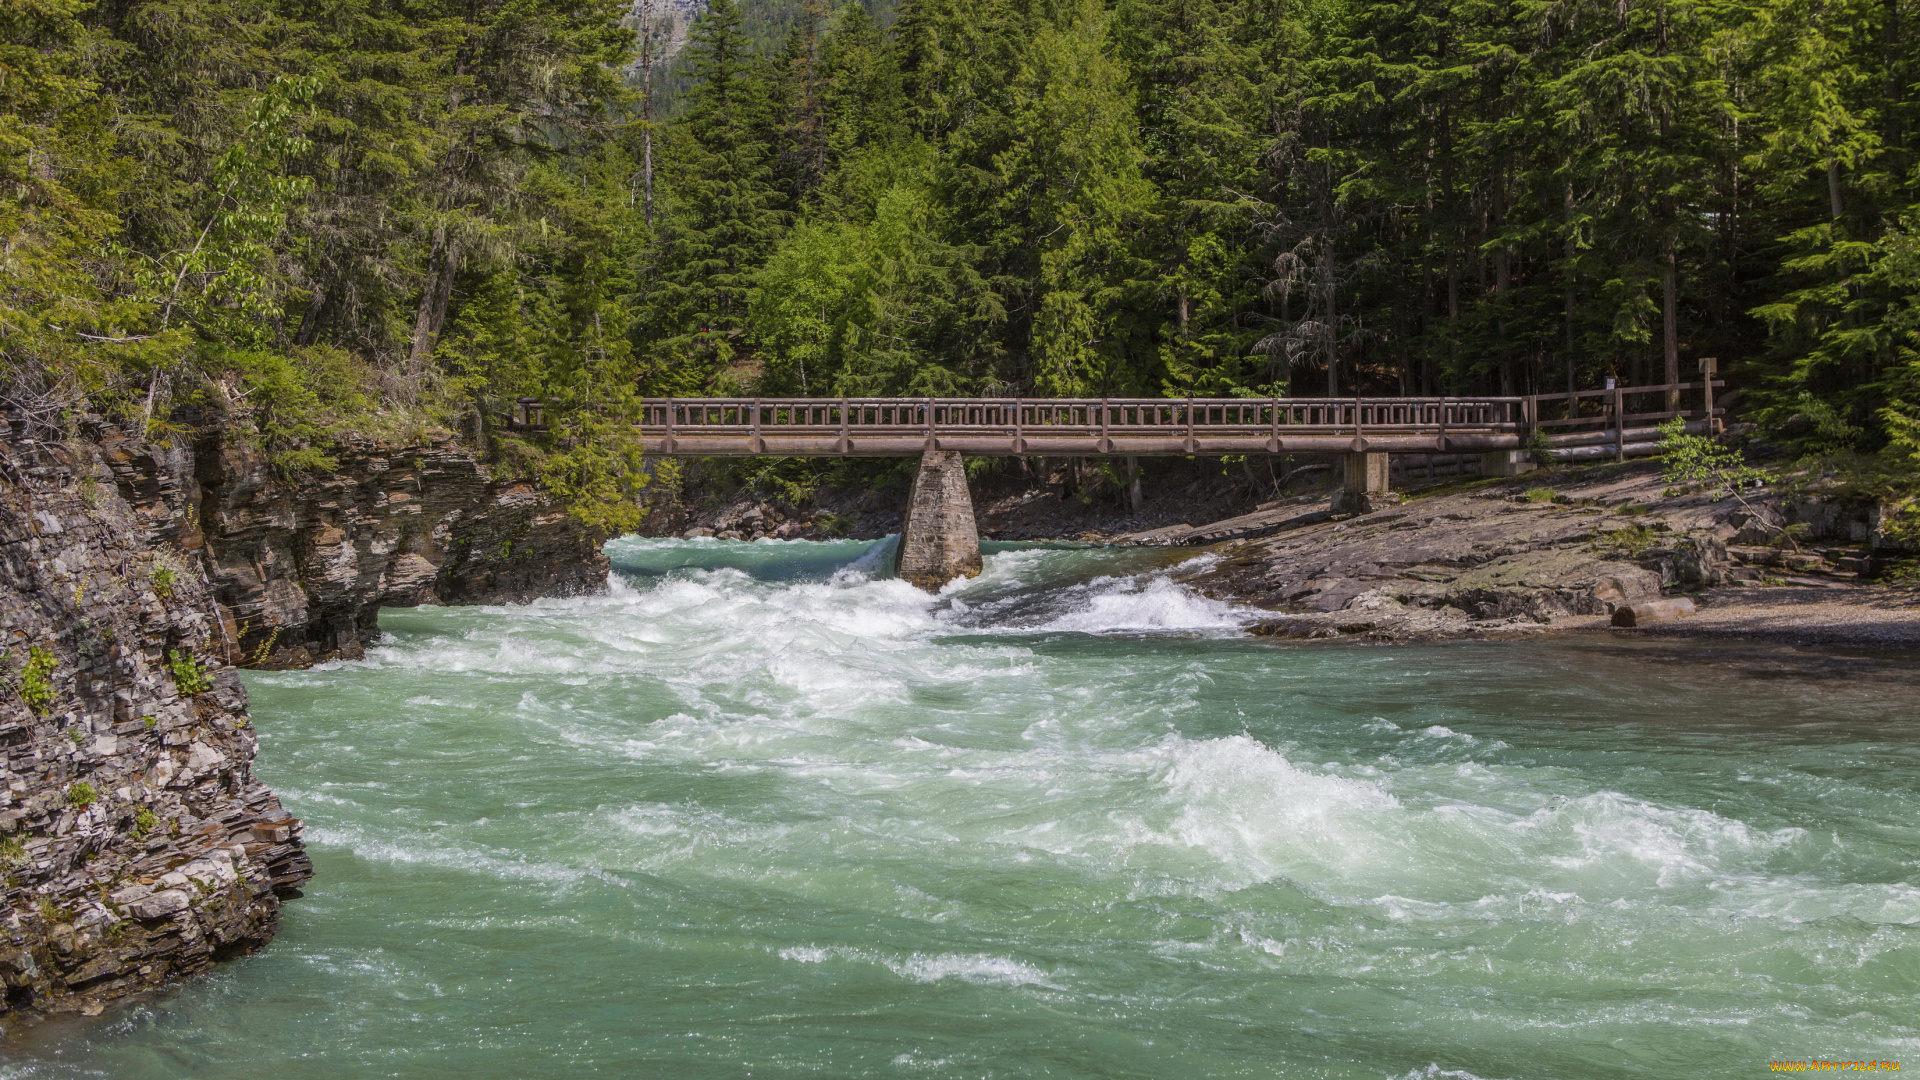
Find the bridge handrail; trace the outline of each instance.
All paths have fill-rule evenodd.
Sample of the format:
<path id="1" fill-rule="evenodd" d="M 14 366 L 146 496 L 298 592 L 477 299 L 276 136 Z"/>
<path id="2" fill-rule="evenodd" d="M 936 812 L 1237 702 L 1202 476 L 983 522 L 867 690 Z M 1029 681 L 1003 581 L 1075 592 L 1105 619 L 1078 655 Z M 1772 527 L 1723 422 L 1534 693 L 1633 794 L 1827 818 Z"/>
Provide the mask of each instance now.
<path id="1" fill-rule="evenodd" d="M 779 430 L 954 431 L 1039 428 L 1144 429 L 1266 430 L 1277 426 L 1373 429 L 1443 426 L 1456 429 L 1508 429 L 1523 422 L 1527 398 L 1516 396 L 1448 397 L 1450 396 L 1374 398 L 937 398 L 877 397 L 855 398 L 643 398 L 641 427 L 650 430 Z"/>

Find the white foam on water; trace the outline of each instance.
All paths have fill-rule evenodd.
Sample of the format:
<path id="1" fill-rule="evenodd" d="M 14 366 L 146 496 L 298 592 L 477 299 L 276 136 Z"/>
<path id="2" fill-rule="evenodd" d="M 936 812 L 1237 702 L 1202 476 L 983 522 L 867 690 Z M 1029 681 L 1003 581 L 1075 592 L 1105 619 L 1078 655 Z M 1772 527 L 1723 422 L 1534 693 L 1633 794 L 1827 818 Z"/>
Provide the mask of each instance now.
<path id="1" fill-rule="evenodd" d="M 375 835 L 361 828 L 308 827 L 304 836 L 311 845 L 341 847 L 366 860 L 420 865 L 512 881 L 527 881 L 549 886 L 575 885 L 591 880 L 624 887 L 626 883 L 598 869 L 474 850 L 471 846 L 437 837 L 399 837 L 389 834 Z"/>
<path id="2" fill-rule="evenodd" d="M 496 710 L 443 685 L 393 696 L 394 709 L 527 743 L 516 751 L 593 774 L 597 801 L 539 816 L 537 858 L 482 845 L 477 824 L 437 831 L 407 814 L 382 820 L 373 798 L 311 798 L 310 838 L 372 858 L 560 887 L 638 869 L 696 895 L 719 881 L 769 900 L 874 915 L 871 945 L 784 947 L 787 962 L 869 964 L 914 985 L 1053 986 L 1073 980 L 1011 954 L 1054 956 L 1081 945 L 1016 941 L 1089 918 L 1084 903 L 1154 911 L 1166 924 L 1118 947 L 1156 950 L 1173 964 L 1365 979 L 1518 980 L 1511 955 L 1528 947 L 1610 995 L 1662 965 L 1715 967 L 1698 982 L 1737 976 L 1757 957 L 1803 948 L 1821 973 L 1892 964 L 1920 918 L 1920 887 L 1909 881 L 1841 880 L 1818 862 L 1827 840 L 1658 797 L 1601 766 L 1541 762 L 1553 732 L 1510 753 L 1469 710 L 1419 701 L 1382 650 L 1346 655 L 1354 679 L 1391 680 L 1400 700 L 1354 698 L 1353 715 L 1288 674 L 1291 652 L 1245 648 L 1226 661 L 1194 649 L 1035 639 L 1035 635 L 1214 635 L 1238 629 L 1250 613 L 1197 595 L 1161 570 L 1052 580 L 1093 562 L 1085 552 L 1026 550 L 990 554 L 986 574 L 933 596 L 879 574 L 882 548 L 850 546 L 819 574 L 781 579 L 753 566 L 682 567 L 637 582 L 618 576 L 606 594 L 509 608 L 395 616 L 400 634 L 355 667 L 400 685 L 416 675 L 493 687 Z M 986 882 L 1006 882 L 1059 908 L 1015 929 Z M 771 559 L 811 550 L 783 542 L 725 548 Z M 274 685 L 344 679 L 332 672 L 260 675 Z M 1252 736 L 1219 708 L 1230 691 Z M 334 812 L 365 820 L 345 828 L 316 820 Z M 1216 925 L 1179 942 L 1196 918 Z M 1467 1076 L 1432 1066 L 1409 1076 Z M 939 926 L 928 940 L 898 928 Z M 384 746 L 372 731 L 353 744 Z"/>
<path id="3" fill-rule="evenodd" d="M 1079 590 L 1079 595 L 1068 600 L 1072 609 L 1027 629 L 1039 631 L 1061 631 L 1099 634 L 1153 631 L 1195 631 L 1239 629 L 1252 617 L 1247 611 L 1222 601 L 1206 598 L 1166 576 L 1157 574 L 1139 578 L 1101 578 Z"/>
<path id="4" fill-rule="evenodd" d="M 1046 971 L 1006 957 L 987 954 L 940 953 L 936 954 L 913 953 L 903 956 L 893 956 L 875 950 L 840 946 L 795 946 L 780 949 L 777 955 L 794 963 L 815 964 L 836 960 L 878 965 L 905 979 L 921 983 L 935 983 L 950 979 L 977 985 L 1036 986 L 1058 989 Z"/>
<path id="5" fill-rule="evenodd" d="M 1446 1069 L 1436 1063 L 1431 1063 L 1424 1068 L 1416 1068 L 1394 1080 L 1489 1080 L 1469 1071 L 1457 1069 Z"/>

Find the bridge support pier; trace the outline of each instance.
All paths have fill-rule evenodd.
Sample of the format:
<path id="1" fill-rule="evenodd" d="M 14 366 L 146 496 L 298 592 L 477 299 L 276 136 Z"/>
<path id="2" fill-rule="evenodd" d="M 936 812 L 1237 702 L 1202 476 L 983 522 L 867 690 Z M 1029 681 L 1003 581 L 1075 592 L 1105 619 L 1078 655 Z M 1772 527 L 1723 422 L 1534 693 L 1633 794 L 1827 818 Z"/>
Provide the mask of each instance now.
<path id="1" fill-rule="evenodd" d="M 956 577 L 978 575 L 983 567 L 978 534 L 962 457 L 958 451 L 929 450 L 922 453 L 921 463 L 911 486 L 895 564 L 896 575 L 929 592 L 936 592 Z"/>
<path id="2" fill-rule="evenodd" d="M 1481 471 L 1484 477 L 1514 477 L 1533 470 L 1536 466 L 1529 453 L 1523 450 L 1504 450 L 1483 453 Z"/>
<path id="3" fill-rule="evenodd" d="M 1368 451 L 1343 453 L 1340 470 L 1341 486 L 1333 495 L 1331 509 L 1334 514 L 1366 514 L 1400 502 L 1399 494 L 1389 491 L 1389 453 Z"/>

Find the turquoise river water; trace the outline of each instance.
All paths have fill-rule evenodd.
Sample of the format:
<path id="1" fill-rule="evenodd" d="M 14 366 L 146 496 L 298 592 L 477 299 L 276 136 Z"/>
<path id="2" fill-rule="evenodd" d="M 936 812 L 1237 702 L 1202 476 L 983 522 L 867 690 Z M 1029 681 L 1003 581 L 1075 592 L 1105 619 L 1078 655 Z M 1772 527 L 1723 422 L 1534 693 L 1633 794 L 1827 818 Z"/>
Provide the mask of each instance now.
<path id="1" fill-rule="evenodd" d="M 247 676 L 263 748 L 257 770 L 304 820 L 317 874 L 269 949 L 157 998 L 38 1029 L 0 1053 L 0 1077 L 226 1080 L 842 1077 L 1724 1077 L 1762 1075 L 1772 1059 L 1920 1060 L 1920 683 L 1898 660 L 1609 641 L 1378 646 L 1280 643 L 1244 634 L 1248 613 L 1193 595 L 1164 575 L 1160 551 L 997 549 L 984 576 L 935 598 L 877 574 L 888 544 L 627 540 L 608 546 L 617 570 L 608 595 L 522 606 L 386 612 L 387 639 L 362 662 Z"/>

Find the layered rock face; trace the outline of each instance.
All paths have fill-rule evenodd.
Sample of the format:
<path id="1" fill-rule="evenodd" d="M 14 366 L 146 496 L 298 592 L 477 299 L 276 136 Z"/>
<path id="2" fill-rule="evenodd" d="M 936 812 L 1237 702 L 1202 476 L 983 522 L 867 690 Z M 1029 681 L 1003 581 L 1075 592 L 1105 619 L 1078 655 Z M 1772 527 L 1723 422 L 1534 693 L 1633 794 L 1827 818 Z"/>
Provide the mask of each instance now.
<path id="1" fill-rule="evenodd" d="M 265 943 L 275 931 L 281 898 L 296 896 L 311 872 L 295 820 L 251 773 L 256 743 L 221 621 L 195 561 L 179 556 L 169 537 L 182 535 L 191 514 L 178 489 L 150 481 L 122 491 L 107 455 L 92 443 L 0 445 L 0 631 L 6 638 L 0 697 L 0 864 L 6 902 L 0 912 L 0 979 L 5 985 L 4 1012 L 99 1011 L 99 1003 L 196 971 Z"/>
<path id="2" fill-rule="evenodd" d="M 236 666 L 285 667 L 362 654 L 382 605 L 513 601 L 603 588 L 607 569 L 598 536 L 580 527 L 547 495 L 527 483 L 497 479 L 449 437 L 409 447 L 357 441 L 339 449 L 338 473 L 323 478 L 279 478 L 253 448 L 212 435 L 195 444 L 154 444 L 128 437 L 95 418 L 82 418 L 83 441 L 35 443 L 17 429 L 0 452 L 0 781 L 0 952 L 1 1014 L 99 1010 L 102 1003 L 264 945 L 276 928 L 281 899 L 295 897 L 313 870 L 300 841 L 300 824 L 251 773 L 256 744 Z"/>
<path id="3" fill-rule="evenodd" d="M 1721 585 L 1731 569 L 1726 540 L 1736 503 L 1703 495 L 1667 498 L 1657 467 L 1556 475 L 1556 488 L 1532 488 L 1533 479 L 1411 500 L 1403 506 L 1346 520 L 1307 506 L 1283 507 L 1215 526 L 1240 526 L 1246 539 L 1222 549 L 1219 561 L 1202 565 L 1190 577 L 1203 591 L 1310 618 L 1274 624 L 1276 633 L 1340 631 L 1400 634 L 1446 633 L 1495 622 L 1549 623 L 1567 616 L 1611 615 L 1620 607 L 1659 598 L 1663 591 Z M 1233 539 L 1190 528 L 1195 540 Z M 1150 539 L 1184 543 L 1186 535 L 1154 536 Z"/>
<path id="4" fill-rule="evenodd" d="M 604 586 L 608 565 L 599 547 L 604 538 L 574 521 L 553 498 L 527 482 L 497 479 L 449 435 L 421 445 L 397 446 L 353 440 L 335 451 L 340 468 L 331 476 L 293 479 L 278 477 L 255 447 L 214 437 L 189 453 L 132 440 L 107 431 L 99 441 L 120 486 L 153 497 L 155 530 L 186 553 L 204 549 L 214 597 L 224 611 L 227 659 L 250 667 L 298 667 L 333 658 L 358 658 L 376 634 L 379 607 L 436 603 L 522 602 L 539 597 L 596 591 Z M 178 516 L 163 508 L 176 503 L 193 509 Z"/>

